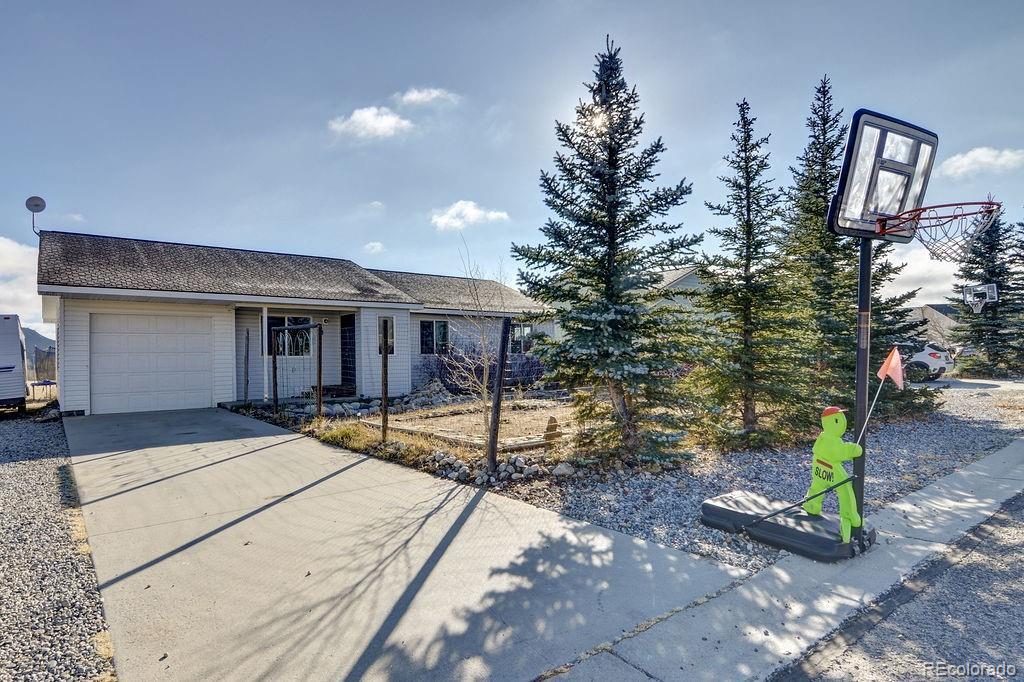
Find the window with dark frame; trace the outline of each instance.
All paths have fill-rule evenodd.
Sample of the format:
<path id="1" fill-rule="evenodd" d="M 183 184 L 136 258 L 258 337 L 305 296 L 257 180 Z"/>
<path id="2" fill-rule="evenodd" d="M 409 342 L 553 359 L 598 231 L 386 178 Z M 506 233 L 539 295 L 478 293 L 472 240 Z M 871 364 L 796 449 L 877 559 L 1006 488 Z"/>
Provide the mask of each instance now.
<path id="1" fill-rule="evenodd" d="M 520 354 L 529 353 L 532 349 L 534 342 L 533 335 L 533 325 L 530 323 L 512 323 L 511 327 L 510 344 L 510 352 L 514 354 Z"/>
<path id="2" fill-rule="evenodd" d="M 378 354 L 381 355 L 386 343 L 388 355 L 394 355 L 394 317 L 378 317 Z"/>
<path id="3" fill-rule="evenodd" d="M 427 355 L 441 355 L 447 353 L 448 349 L 449 329 L 448 321 L 444 320 L 422 320 L 420 323 L 420 354 Z"/>
<path id="4" fill-rule="evenodd" d="M 276 331 L 277 351 L 277 356 L 308 357 L 312 354 L 311 329 L 287 329 L 291 327 L 296 327 L 311 324 L 312 318 L 300 316 L 267 316 L 262 335 L 265 355 L 270 355 L 272 350 L 268 340 L 271 338 L 271 330 L 278 327 L 285 327 L 285 329 Z"/>

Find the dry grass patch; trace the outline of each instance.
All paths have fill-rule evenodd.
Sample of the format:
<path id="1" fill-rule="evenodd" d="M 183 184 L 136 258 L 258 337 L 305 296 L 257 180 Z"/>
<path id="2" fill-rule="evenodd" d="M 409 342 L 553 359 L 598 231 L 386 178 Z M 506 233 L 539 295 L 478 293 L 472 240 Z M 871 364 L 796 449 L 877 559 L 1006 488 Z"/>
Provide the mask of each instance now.
<path id="1" fill-rule="evenodd" d="M 480 455 L 465 448 L 455 447 L 448 443 L 431 438 L 427 435 L 390 432 L 387 443 L 382 443 L 380 430 L 371 427 L 357 421 L 326 418 L 317 418 L 306 424 L 303 428 L 302 432 L 323 442 L 353 451 L 376 456 L 386 460 L 397 461 L 409 466 L 417 466 L 433 456 L 436 451 L 441 450 L 464 460 L 468 460 Z"/>
<path id="2" fill-rule="evenodd" d="M 114 655 L 112 640 L 108 630 L 103 630 L 93 635 L 92 640 L 94 647 L 99 656 L 108 661 L 112 660 Z"/>

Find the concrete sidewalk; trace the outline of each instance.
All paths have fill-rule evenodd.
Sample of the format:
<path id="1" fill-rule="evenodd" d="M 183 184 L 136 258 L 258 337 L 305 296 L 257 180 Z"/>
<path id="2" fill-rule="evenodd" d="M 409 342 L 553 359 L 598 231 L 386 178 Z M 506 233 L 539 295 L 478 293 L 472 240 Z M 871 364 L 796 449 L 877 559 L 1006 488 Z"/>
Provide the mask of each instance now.
<path id="1" fill-rule="evenodd" d="M 67 418 L 65 428 L 121 679 L 484 679 L 527 679 L 573 658 L 597 642 L 610 640 L 646 620 L 727 587 L 743 573 L 712 562 L 561 516 L 517 501 L 327 446 L 314 440 L 222 410 L 191 411 Z M 680 650 L 663 642 L 666 664 L 677 660 Z"/>
<path id="2" fill-rule="evenodd" d="M 811 645 L 837 627 L 842 621 L 902 580 L 915 565 L 948 547 L 948 543 L 993 514 L 1001 504 L 1024 489 L 1024 441 L 1020 440 L 894 503 L 870 519 L 880 533 L 876 546 L 863 556 L 838 564 L 820 564 L 791 554 L 716 598 L 662 617 L 649 627 L 638 628 L 588 650 L 595 655 L 584 658 L 559 679 L 678 680 L 762 679 L 781 666 L 798 658 Z"/>

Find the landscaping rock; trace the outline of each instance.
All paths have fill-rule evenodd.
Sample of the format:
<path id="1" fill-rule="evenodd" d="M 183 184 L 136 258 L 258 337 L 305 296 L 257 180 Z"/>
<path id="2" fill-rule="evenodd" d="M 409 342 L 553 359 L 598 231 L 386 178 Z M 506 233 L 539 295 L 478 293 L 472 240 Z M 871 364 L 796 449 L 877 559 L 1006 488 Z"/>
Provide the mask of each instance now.
<path id="1" fill-rule="evenodd" d="M 552 472 L 555 477 L 563 477 L 575 475 L 575 468 L 570 464 L 566 462 L 562 462 L 555 466 Z"/>
<path id="2" fill-rule="evenodd" d="M 563 480 L 560 486 L 512 486 L 506 490 L 508 495 L 569 516 L 684 551 L 692 552 L 755 571 L 775 562 L 780 552 L 759 543 L 746 543 L 733 536 L 701 525 L 697 517 L 703 500 L 731 490 L 747 489 L 779 499 L 796 501 L 804 497 L 810 477 L 811 454 L 809 445 L 803 447 L 738 451 L 721 454 L 695 452 L 694 459 L 658 473 L 646 473 L 632 467 L 602 471 L 583 469 L 567 474 L 571 465 L 559 463 L 553 473 Z M 944 405 L 927 418 L 890 423 L 874 422 L 869 430 L 867 510 L 869 516 L 883 505 L 980 458 L 1024 434 L 1024 384 L 1020 388 L 993 390 L 990 396 L 980 396 L 981 391 L 961 388 L 943 390 Z M 835 499 L 831 494 L 825 503 L 826 510 L 835 512 Z"/>
<path id="3" fill-rule="evenodd" d="M 113 670 L 110 662 L 100 657 L 93 645 L 93 637 L 107 631 L 90 554 L 79 552 L 70 534 L 69 517 L 62 500 L 60 481 L 67 478 L 64 468 L 70 466 L 62 425 L 59 421 L 37 422 L 29 418 L 6 418 L 0 421 L 0 536 L 0 572 L 3 576 L 0 600 L 0 680 L 70 680 L 112 678 Z"/>

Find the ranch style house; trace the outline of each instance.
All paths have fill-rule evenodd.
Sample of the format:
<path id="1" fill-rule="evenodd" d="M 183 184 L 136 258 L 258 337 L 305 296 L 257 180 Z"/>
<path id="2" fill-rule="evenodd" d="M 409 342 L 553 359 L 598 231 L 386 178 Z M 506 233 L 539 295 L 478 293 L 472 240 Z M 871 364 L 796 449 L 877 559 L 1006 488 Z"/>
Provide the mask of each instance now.
<path id="1" fill-rule="evenodd" d="M 348 260 L 55 231 L 39 232 L 38 292 L 43 298 L 43 320 L 56 325 L 58 399 L 63 413 L 77 415 L 211 407 L 241 399 L 260 400 L 271 395 L 269 329 L 284 327 L 277 350 L 279 386 L 309 390 L 311 359 L 317 355 L 316 335 L 286 328 L 322 323 L 323 385 L 336 395 L 381 396 L 381 351 L 388 349 L 389 394 L 405 395 L 431 378 L 437 355 L 455 344 L 480 344 L 482 339 L 497 340 L 502 317 L 514 317 L 510 353 L 528 353 L 533 333 L 553 333 L 551 323 L 534 324 L 523 318 L 543 308 L 517 290 L 493 280 L 368 269 Z M 290 372 L 298 381 L 282 381 Z"/>

